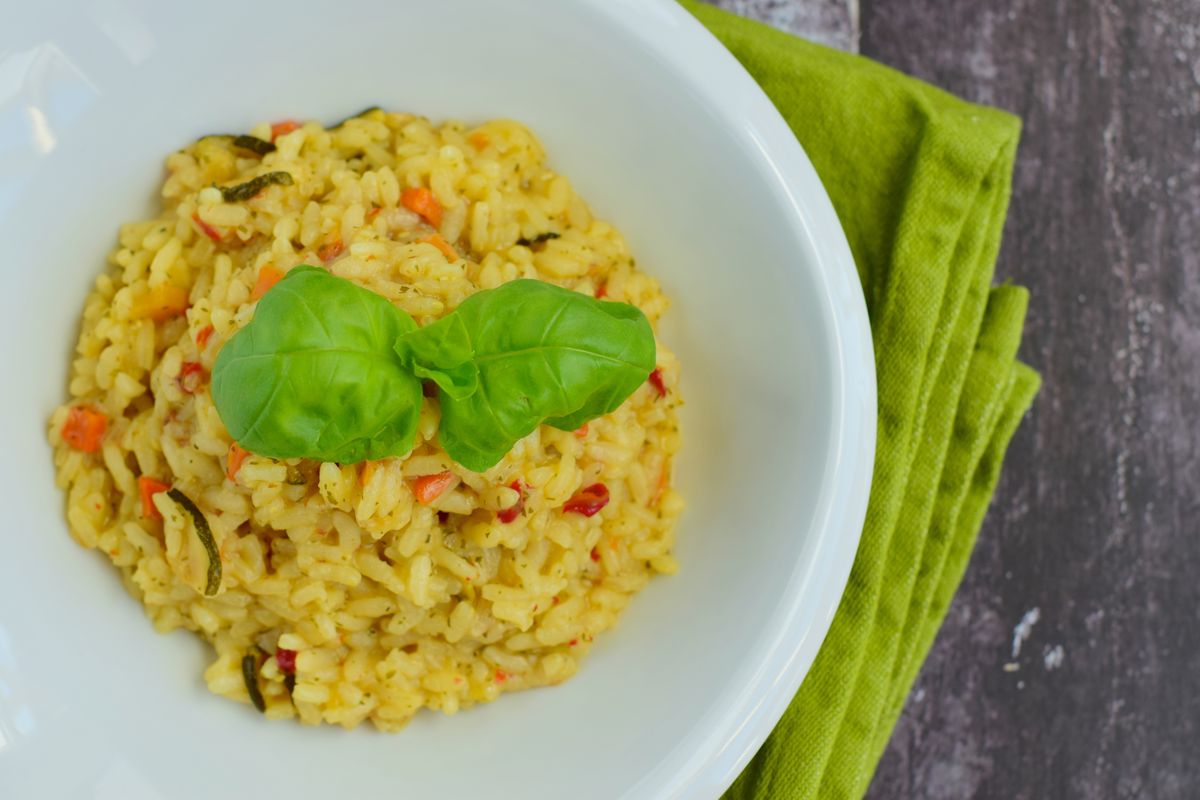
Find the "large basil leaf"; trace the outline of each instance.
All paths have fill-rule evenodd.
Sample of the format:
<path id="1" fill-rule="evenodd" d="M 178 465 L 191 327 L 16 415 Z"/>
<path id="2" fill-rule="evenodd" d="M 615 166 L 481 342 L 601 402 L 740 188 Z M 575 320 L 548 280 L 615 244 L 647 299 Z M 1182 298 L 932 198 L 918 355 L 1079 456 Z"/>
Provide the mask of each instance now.
<path id="1" fill-rule="evenodd" d="M 316 267 L 305 265 L 295 267 L 260 299 L 252 321 L 230 339 L 220 352 L 213 371 L 212 394 L 219 415 L 233 438 L 248 451 L 274 458 L 302 457 L 346 463 L 406 454 L 412 448 L 422 396 L 420 381 L 401 364 L 392 347 L 398 338 L 418 327 L 410 317 L 380 296 Z"/>
<path id="2" fill-rule="evenodd" d="M 451 314 L 436 323 L 400 337 L 395 349 L 409 369 L 439 384 L 442 415 L 439 440 L 448 455 L 471 470 L 483 471 L 495 465 L 516 443 L 543 422 L 564 430 L 573 430 L 585 422 L 614 410 L 644 382 L 655 365 L 655 344 L 651 326 L 641 311 L 632 305 L 597 300 L 538 280 L 519 280 L 471 296 Z"/>

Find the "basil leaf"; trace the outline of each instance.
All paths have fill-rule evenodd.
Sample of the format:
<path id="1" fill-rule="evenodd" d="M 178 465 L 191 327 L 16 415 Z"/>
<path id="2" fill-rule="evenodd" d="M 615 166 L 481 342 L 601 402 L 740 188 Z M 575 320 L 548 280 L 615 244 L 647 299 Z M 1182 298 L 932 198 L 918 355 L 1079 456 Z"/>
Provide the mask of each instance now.
<path id="1" fill-rule="evenodd" d="M 451 314 L 436 323 L 401 337 L 395 345 L 402 361 L 421 376 L 434 380 L 440 388 L 442 414 L 439 443 L 454 460 L 474 471 L 483 471 L 495 465 L 516 443 L 543 422 L 564 430 L 573 430 L 590 420 L 614 410 L 645 381 L 655 366 L 655 344 L 651 326 L 641 311 L 632 305 L 598 300 L 539 280 L 518 280 L 471 296 Z"/>
<path id="2" fill-rule="evenodd" d="M 232 437 L 248 451 L 272 458 L 308 458 L 346 463 L 406 454 L 412 449 L 422 397 L 420 381 L 404 368 L 392 349 L 397 338 L 417 328 L 411 317 L 380 296 L 316 267 L 305 265 L 295 267 L 259 300 L 253 319 L 224 345 L 216 360 L 212 377 L 212 395 L 219 415 Z"/>
<path id="3" fill-rule="evenodd" d="M 474 362 L 474 353 L 470 335 L 465 324 L 463 315 L 453 312 L 417 332 L 407 334 L 396 343 L 396 350 L 405 366 L 421 378 L 433 380 L 443 392 L 455 399 L 465 399 L 477 391 L 479 371 Z"/>

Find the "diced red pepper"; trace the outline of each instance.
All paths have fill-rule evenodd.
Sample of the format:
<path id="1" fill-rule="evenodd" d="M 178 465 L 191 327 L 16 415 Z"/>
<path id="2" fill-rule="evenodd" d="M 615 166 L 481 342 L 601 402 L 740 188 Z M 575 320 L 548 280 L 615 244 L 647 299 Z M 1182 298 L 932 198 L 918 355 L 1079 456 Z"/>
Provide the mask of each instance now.
<path id="1" fill-rule="evenodd" d="M 197 332 L 195 338 L 198 349 L 202 351 L 205 349 L 210 338 L 214 332 L 214 327 L 211 325 L 206 325 Z"/>
<path id="2" fill-rule="evenodd" d="M 431 503 L 447 489 L 454 479 L 453 473 L 447 470 L 436 474 L 420 476 L 414 481 L 413 490 L 417 502 L 425 506 Z"/>
<path id="3" fill-rule="evenodd" d="M 602 559 L 597 547 L 593 547 L 590 552 L 590 557 L 593 562 L 598 562 Z"/>
<path id="4" fill-rule="evenodd" d="M 275 655 L 276 662 L 281 671 L 287 674 L 294 674 L 296 670 L 296 663 L 297 651 L 281 648 L 277 648 Z"/>
<path id="5" fill-rule="evenodd" d="M 294 120 L 285 120 L 275 123 L 271 127 L 271 140 L 273 141 L 278 137 L 299 129 L 302 125 Z"/>
<path id="6" fill-rule="evenodd" d="M 139 493 L 141 500 L 141 517 L 148 519 L 161 519 L 161 515 L 152 500 L 153 495 L 169 490 L 171 485 L 144 475 L 138 478 Z"/>
<path id="7" fill-rule="evenodd" d="M 190 362 L 183 362 L 177 379 L 177 383 L 181 391 L 188 394 L 195 394 L 203 386 L 206 376 L 205 370 L 200 363 Z"/>
<path id="8" fill-rule="evenodd" d="M 61 437 L 71 447 L 86 453 L 93 453 L 99 450 L 109 421 L 105 415 L 89 405 L 78 405 L 70 409 L 61 431 Z"/>
<path id="9" fill-rule="evenodd" d="M 202 220 L 197 212 L 194 212 L 191 217 L 193 221 L 203 234 L 213 241 L 218 243 L 222 241 L 223 237 L 222 233 L 216 228 Z"/>
<path id="10" fill-rule="evenodd" d="M 656 367 L 650 374 L 648 379 L 659 395 L 661 397 L 665 397 L 668 392 L 664 383 L 661 368 Z"/>
<path id="11" fill-rule="evenodd" d="M 589 423 L 585 423 L 574 431 L 574 435 L 578 438 L 584 438 L 588 435 L 589 429 Z"/>
<path id="12" fill-rule="evenodd" d="M 500 669 L 495 670 L 495 679 L 497 683 L 504 683 L 508 677 L 507 673 Z"/>
<path id="13" fill-rule="evenodd" d="M 497 512 L 497 518 L 503 523 L 510 523 L 517 519 L 520 515 L 524 508 L 524 494 L 520 479 L 513 481 L 508 487 L 518 492 L 518 500 L 511 506 Z"/>
<path id="14" fill-rule="evenodd" d="M 319 248 L 317 255 L 322 261 L 327 263 L 335 259 L 344 252 L 345 248 L 343 241 L 339 237 L 326 243 Z"/>
<path id="15" fill-rule="evenodd" d="M 610 499 L 609 491 L 604 483 L 596 483 L 582 489 L 578 492 L 564 504 L 564 511 L 578 513 L 588 517 L 593 516 L 606 506 Z M 594 556 L 593 560 L 598 560 Z"/>
<path id="16" fill-rule="evenodd" d="M 597 285 L 595 290 L 594 295 L 596 299 L 602 299 L 607 296 L 607 282 L 602 282 Z"/>

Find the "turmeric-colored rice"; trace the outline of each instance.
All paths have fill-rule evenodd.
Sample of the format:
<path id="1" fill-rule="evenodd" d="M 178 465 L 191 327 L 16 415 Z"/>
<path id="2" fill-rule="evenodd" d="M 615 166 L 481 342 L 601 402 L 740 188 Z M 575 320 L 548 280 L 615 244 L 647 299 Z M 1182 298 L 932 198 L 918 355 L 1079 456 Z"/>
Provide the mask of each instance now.
<path id="1" fill-rule="evenodd" d="M 437 399 L 425 398 L 416 446 L 410 456 L 354 465 L 273 459 L 238 453 L 214 409 L 207 378 L 222 344 L 250 319 L 263 284 L 301 263 L 318 264 L 383 296 L 425 325 L 453 309 L 471 293 L 519 278 L 535 278 L 639 306 L 655 325 L 668 305 L 656 281 L 637 270 L 618 231 L 593 216 L 566 178 L 547 169 L 540 143 L 524 126 L 500 119 L 475 127 L 374 110 L 329 129 L 311 121 L 275 139 L 276 150 L 261 157 L 235 146 L 231 137 L 208 137 L 169 156 L 159 217 L 122 225 L 118 244 L 86 302 L 69 386 L 70 401 L 55 412 L 48 428 L 72 537 L 110 559 L 160 632 L 186 627 L 212 643 L 216 656 L 203 674 L 212 692 L 250 703 L 243 662 L 246 658 L 269 717 L 396 730 L 424 705 L 449 713 L 513 690 L 561 682 L 575 673 L 579 660 L 653 574 L 674 572 L 673 529 L 683 501 L 671 487 L 671 465 L 681 441 L 676 422 L 678 364 L 659 341 L 658 374 L 614 412 L 573 433 L 542 427 L 523 440 L 492 470 L 476 474 L 452 462 L 436 444 Z M 144 506 L 138 478 L 181 490 L 204 513 L 219 551 L 222 578 L 216 595 L 205 597 L 206 553 L 182 514 L 160 514 L 162 493 Z M 288 172 L 294 183 L 269 186 L 248 201 L 224 202 L 220 190 L 274 170 Z M 93 449 L 62 435 L 73 407 L 108 420 Z M 606 484 L 612 500 L 594 517 L 563 511 L 565 501 L 595 482 Z M 401 202 L 403 188 L 428 187 L 443 212 L 436 228 Z M 417 477 L 451 471 L 450 485 L 425 505 L 413 497 Z M 263 123 L 249 133 L 270 141 L 271 126 Z M 509 523 L 504 509 L 524 506 Z"/>

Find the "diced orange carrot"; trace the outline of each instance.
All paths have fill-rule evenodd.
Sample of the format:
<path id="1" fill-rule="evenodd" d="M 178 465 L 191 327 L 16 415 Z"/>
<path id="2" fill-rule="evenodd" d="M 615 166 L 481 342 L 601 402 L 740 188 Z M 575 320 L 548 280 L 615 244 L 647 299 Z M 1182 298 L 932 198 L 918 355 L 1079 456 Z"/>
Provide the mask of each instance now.
<path id="1" fill-rule="evenodd" d="M 266 264 L 260 270 L 256 282 L 252 290 L 251 297 L 254 300 L 259 300 L 276 284 L 284 277 L 284 272 L 269 264 Z"/>
<path id="2" fill-rule="evenodd" d="M 405 207 L 421 216 L 434 227 L 439 227 L 442 220 L 443 210 L 431 191 L 427 188 L 421 187 L 403 189 L 401 196 L 401 202 Z"/>
<path id="3" fill-rule="evenodd" d="M 138 478 L 139 491 L 141 500 L 141 517 L 147 519 L 161 519 L 161 515 L 152 500 L 153 495 L 169 490 L 171 485 L 144 475 Z"/>
<path id="4" fill-rule="evenodd" d="M 468 140 L 473 147 L 478 150 L 483 150 L 489 145 L 490 140 L 487 134 L 482 131 L 476 131 L 469 136 Z"/>
<path id="5" fill-rule="evenodd" d="M 327 242 L 318 249 L 317 255 L 323 262 L 327 263 L 335 259 L 345 250 L 345 246 L 340 237 L 331 240 Z"/>
<path id="6" fill-rule="evenodd" d="M 91 406 L 79 405 L 71 408 L 61 431 L 62 439 L 72 448 L 88 453 L 95 453 L 100 447 L 109 422 L 105 415 Z"/>
<path id="7" fill-rule="evenodd" d="M 195 340 L 198 348 L 201 352 L 205 349 L 210 338 L 214 332 L 214 327 L 211 325 L 206 325 L 197 332 L 195 336 Z"/>
<path id="8" fill-rule="evenodd" d="M 430 244 L 436 248 L 444 254 L 449 261 L 456 261 L 459 259 L 459 255 L 455 249 L 442 237 L 438 234 L 433 234 L 423 238 L 418 241 Z"/>
<path id="9" fill-rule="evenodd" d="M 130 318 L 135 319 L 150 319 L 156 322 L 160 322 L 185 313 L 188 307 L 188 291 L 182 288 L 171 284 L 162 284 L 134 298 L 130 311 Z"/>
<path id="10" fill-rule="evenodd" d="M 301 127 L 300 123 L 294 120 L 285 120 L 275 123 L 271 127 L 271 140 L 273 141 L 278 137 L 296 130 Z"/>
<path id="11" fill-rule="evenodd" d="M 419 504 L 426 505 L 432 502 L 446 490 L 455 478 L 451 471 L 444 471 L 431 475 L 420 476 L 414 481 L 413 492 Z"/>
<path id="12" fill-rule="evenodd" d="M 652 508 L 657 506 L 669 484 L 670 474 L 669 464 L 664 464 L 661 469 L 654 491 L 650 499 L 649 506 Z"/>
<path id="13" fill-rule="evenodd" d="M 238 472 L 249 452 L 233 441 L 230 446 L 227 456 L 227 466 L 226 475 L 229 480 L 234 481 Z"/>
<path id="14" fill-rule="evenodd" d="M 219 242 L 223 240 L 223 235 L 220 230 L 202 220 L 197 212 L 193 212 L 191 218 L 200 230 L 200 231 L 214 242 Z"/>

